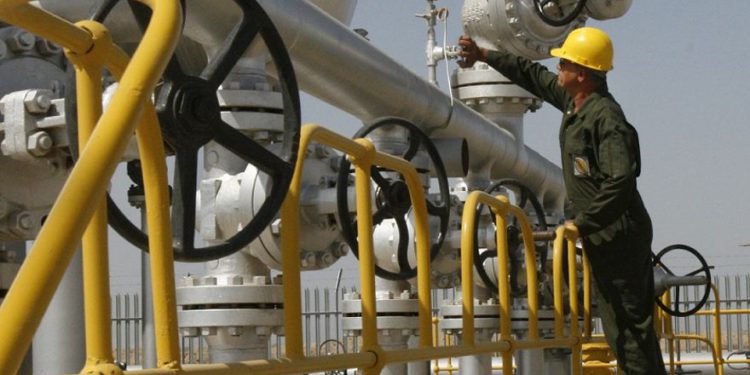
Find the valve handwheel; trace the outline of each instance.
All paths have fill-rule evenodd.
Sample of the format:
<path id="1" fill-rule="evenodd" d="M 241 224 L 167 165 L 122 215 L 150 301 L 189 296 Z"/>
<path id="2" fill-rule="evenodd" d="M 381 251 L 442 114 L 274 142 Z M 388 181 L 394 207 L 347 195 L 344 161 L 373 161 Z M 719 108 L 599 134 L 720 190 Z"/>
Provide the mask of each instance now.
<path id="1" fill-rule="evenodd" d="M 164 82 L 156 97 L 156 107 L 165 141 L 174 152 L 176 159 L 172 211 L 173 248 L 175 260 L 193 262 L 213 260 L 232 254 L 251 242 L 269 225 L 283 202 L 291 180 L 297 155 L 300 129 L 300 106 L 298 89 L 292 64 L 281 38 L 267 14 L 255 0 L 234 0 L 242 11 L 242 18 L 198 77 L 185 74 L 176 58 L 172 57 L 164 73 Z M 222 243 L 204 247 L 195 247 L 196 190 L 199 149 L 210 141 L 214 141 L 266 174 L 272 183 L 270 193 L 249 223 L 238 232 Z M 216 91 L 250 45 L 258 36 L 263 40 L 277 69 L 283 104 L 283 132 L 279 156 L 274 154 L 222 120 Z M 109 199 L 109 221 L 111 226 L 126 239 L 143 250 L 148 251 L 148 237 L 127 218 L 111 199 Z M 129 2 L 139 24 L 144 28 L 150 17 L 150 9 L 137 2 Z M 102 5 L 95 18 L 101 22 L 111 8 L 111 1 Z"/>
<path id="2" fill-rule="evenodd" d="M 586 4 L 586 0 L 569 1 L 563 0 L 534 0 L 534 8 L 538 16 L 546 23 L 551 26 L 559 27 L 567 25 L 578 17 Z M 558 14 L 549 14 L 554 12 Z"/>
<path id="3" fill-rule="evenodd" d="M 677 277 L 704 276 L 706 282 L 703 286 L 703 291 L 700 298 L 694 306 L 687 310 L 683 310 L 680 292 L 680 286 L 673 286 L 671 295 L 672 299 L 670 302 L 671 306 L 667 306 L 657 295 L 656 301 L 657 305 L 663 310 L 672 316 L 683 317 L 692 315 L 701 309 L 707 301 L 711 290 L 711 284 L 710 267 L 700 253 L 695 249 L 689 246 L 681 244 L 676 244 L 665 247 L 653 258 L 653 265 L 662 269 L 670 276 Z M 665 263 L 665 259 L 669 256 L 673 255 L 678 251 L 683 251 L 688 253 L 696 258 L 700 266 L 692 271 L 688 272 L 683 275 L 676 275 Z M 684 258 L 684 254 L 683 255 L 679 258 Z"/>
<path id="4" fill-rule="evenodd" d="M 548 227 L 543 207 L 535 195 L 529 188 L 518 181 L 513 179 L 502 179 L 497 181 L 484 190 L 486 193 L 491 194 L 499 192 L 501 188 L 508 188 L 512 190 L 517 191 L 511 204 L 524 209 L 527 204 L 531 204 L 536 218 L 536 225 L 534 228 L 534 221 L 530 223 L 535 231 L 546 231 Z M 509 258 L 511 265 L 510 279 L 511 288 L 514 293 L 521 293 L 516 276 L 518 270 L 512 268 L 519 268 L 524 259 L 516 259 L 512 250 L 523 246 L 523 242 L 520 238 L 522 230 L 516 217 L 506 227 L 508 240 Z M 484 282 L 485 286 L 491 290 L 497 290 L 498 286 L 492 280 L 484 268 L 483 263 L 489 258 L 493 258 L 497 257 L 497 250 L 489 250 L 479 253 L 479 247 L 475 237 L 474 255 L 474 265 L 480 278 Z M 547 255 L 546 244 L 537 246 L 537 250 L 542 249 L 542 251 L 538 251 L 537 255 L 540 260 L 541 273 L 544 273 L 545 262 Z M 474 231 L 476 237 L 478 230 L 478 221 L 475 221 L 475 226 Z M 479 205 L 477 216 L 484 207 Z"/>
<path id="5" fill-rule="evenodd" d="M 394 219 L 399 233 L 399 240 L 397 250 L 398 272 L 389 271 L 376 264 L 376 275 L 382 278 L 392 280 L 406 280 L 416 276 L 416 268 L 409 265 L 409 235 L 407 221 L 412 206 L 406 183 L 400 179 L 386 177 L 382 172 L 391 172 L 373 165 L 371 175 L 377 186 L 373 225 L 377 226 L 386 219 Z M 450 209 L 449 205 L 450 199 L 446 172 L 439 154 L 432 141 L 417 126 L 405 119 L 394 117 L 384 117 L 376 120 L 356 133 L 353 138 L 364 137 L 376 129 L 389 126 L 397 126 L 407 129 L 409 143 L 402 155 L 397 155 L 408 161 L 412 160 L 420 149 L 426 150 L 438 182 L 439 192 L 437 199 L 426 197 L 428 216 L 439 218 L 439 232 L 431 238 L 430 258 L 434 260 L 447 233 Z M 350 162 L 343 156 L 340 166 L 337 185 L 337 209 L 343 237 L 355 255 L 359 257 L 357 236 L 356 217 L 350 214 L 347 196 L 348 178 L 350 171 Z M 428 172 L 419 168 L 417 172 Z"/>

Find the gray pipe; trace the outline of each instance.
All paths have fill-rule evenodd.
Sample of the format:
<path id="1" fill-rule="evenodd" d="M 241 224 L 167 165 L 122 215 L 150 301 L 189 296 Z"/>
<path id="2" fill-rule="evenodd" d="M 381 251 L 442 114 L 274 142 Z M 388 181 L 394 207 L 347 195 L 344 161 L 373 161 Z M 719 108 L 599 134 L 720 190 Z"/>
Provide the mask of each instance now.
<path id="1" fill-rule="evenodd" d="M 456 102 L 452 107 L 449 96 L 380 51 L 368 41 L 308 2 L 302 0 L 288 1 L 260 0 L 263 6 L 280 31 L 292 58 L 301 89 L 365 121 L 384 116 L 397 116 L 409 119 L 436 138 L 465 138 L 468 143 L 470 155 L 468 180 L 478 187 L 492 178 L 507 177 L 516 178 L 542 196 L 546 208 L 560 212 L 565 195 L 560 168 L 528 147 L 517 145 L 513 136 L 463 104 Z"/>

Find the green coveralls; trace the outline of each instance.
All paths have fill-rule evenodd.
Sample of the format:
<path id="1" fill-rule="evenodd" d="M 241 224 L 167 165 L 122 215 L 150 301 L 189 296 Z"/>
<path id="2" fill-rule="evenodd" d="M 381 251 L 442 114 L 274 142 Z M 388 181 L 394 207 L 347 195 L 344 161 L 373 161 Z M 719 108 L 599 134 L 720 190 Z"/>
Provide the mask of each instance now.
<path id="1" fill-rule="evenodd" d="M 564 112 L 559 137 L 562 155 L 562 169 L 568 198 L 572 204 L 571 216 L 580 233 L 598 289 L 597 306 L 607 340 L 617 357 L 619 366 L 629 375 L 642 374 L 666 374 L 658 341 L 653 328 L 654 301 L 655 297 L 651 254 L 652 228 L 651 221 L 636 187 L 636 178 L 640 172 L 640 155 L 637 132 L 627 121 L 619 105 L 604 87 L 588 96 L 576 114 L 572 98 L 557 83 L 557 77 L 542 65 L 523 58 L 490 50 L 487 63 L 515 83 Z"/>

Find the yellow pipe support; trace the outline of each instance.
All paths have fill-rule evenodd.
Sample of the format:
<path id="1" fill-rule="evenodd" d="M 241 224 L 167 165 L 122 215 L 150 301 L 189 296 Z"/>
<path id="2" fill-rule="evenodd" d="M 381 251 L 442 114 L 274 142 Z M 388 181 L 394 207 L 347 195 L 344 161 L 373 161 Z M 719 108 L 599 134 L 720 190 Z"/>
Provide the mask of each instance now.
<path id="1" fill-rule="evenodd" d="M 357 198 L 357 218 L 359 235 L 360 275 L 362 297 L 363 351 L 380 352 L 377 337 L 374 273 L 375 265 L 372 240 L 372 221 L 370 195 L 370 168 L 374 163 L 400 172 L 405 178 L 415 210 L 418 271 L 420 337 L 420 347 L 432 347 L 432 325 L 430 285 L 430 260 L 429 229 L 427 219 L 427 210 L 420 182 L 415 169 L 408 163 L 392 156 L 375 151 L 374 146 L 366 139 L 351 140 L 315 124 L 309 124 L 302 127 L 300 139 L 300 152 L 295 167 L 295 173 L 281 211 L 282 221 L 282 270 L 284 274 L 285 318 L 285 329 L 290 332 L 301 332 L 300 278 L 299 254 L 299 204 L 301 188 L 301 175 L 303 168 L 305 151 L 313 140 L 337 149 L 349 155 L 355 168 Z M 304 358 L 301 338 L 288 334 L 286 345 L 286 354 L 290 359 Z M 367 373 L 377 372 L 383 366 L 379 361 L 378 366 L 364 369 Z"/>
<path id="2" fill-rule="evenodd" d="M 0 332 L 4 333 L 5 339 L 0 342 L 0 373 L 16 373 L 22 358 L 18 353 L 25 352 L 86 227 L 99 203 L 94 197 L 102 196 L 131 134 L 144 103 L 151 94 L 175 47 L 179 34 L 182 14 L 179 1 L 157 1 L 151 22 L 134 54 L 131 69 L 127 69 L 110 103 L 110 107 L 99 120 L 89 142 L 82 152 L 37 238 L 28 256 L 19 271 L 0 309 Z M 0 5 L 0 19 L 29 23 L 14 23 L 20 27 L 37 31 L 44 18 L 25 19 L 21 16 L 26 8 L 18 1 L 2 1 Z M 74 51 L 81 50 L 82 45 L 90 46 L 90 34 L 83 43 L 77 44 L 64 41 L 60 44 Z M 46 28 L 67 35 L 65 31 L 53 29 L 66 26 L 59 22 L 54 22 Z"/>
<path id="3" fill-rule="evenodd" d="M 373 350 L 378 347 L 377 328 L 377 319 L 375 289 L 375 263 L 372 233 L 373 229 L 371 211 L 371 176 L 370 169 L 375 151 L 374 145 L 363 138 L 356 141 L 364 148 L 365 152 L 350 158 L 355 170 L 355 181 L 358 235 L 359 265 L 360 271 L 362 334 L 363 341 L 362 350 L 366 351 Z M 365 370 L 365 372 L 380 373 Z"/>
<path id="4" fill-rule="evenodd" d="M 141 117 L 140 123 L 135 132 L 137 137 L 146 197 L 147 221 L 152 229 L 149 239 L 153 303 L 155 314 L 157 365 L 169 368 L 179 368 L 180 359 L 177 322 L 172 245 L 170 214 L 170 200 L 168 187 L 165 151 L 156 113 L 152 103 L 146 102 Z M 121 49 L 110 43 L 107 30 L 101 25 L 92 21 L 82 21 L 76 25 L 93 34 L 94 46 L 85 56 L 78 59 L 92 59 L 105 60 L 107 68 L 117 80 L 121 79 L 130 59 Z M 68 55 L 73 59 L 77 58 L 75 54 L 68 50 Z M 148 5 L 153 6 L 150 2 L 142 1 Z"/>
<path id="5" fill-rule="evenodd" d="M 62 47 L 81 55 L 90 50 L 93 42 L 90 34 L 80 28 L 65 20 L 36 6 L 31 5 L 28 0 L 5 0 L 0 2 L 0 18 L 5 22 L 22 28 L 43 38 L 58 44 Z"/>
<path id="6" fill-rule="evenodd" d="M 301 293 L 300 278 L 301 268 L 299 262 L 299 232 L 300 228 L 299 207 L 301 188 L 301 183 L 305 151 L 313 140 L 331 146 L 349 155 L 362 155 L 365 151 L 363 147 L 349 139 L 320 126 L 315 124 L 309 124 L 302 127 L 300 133 L 299 150 L 301 150 L 295 164 L 295 171 L 286 197 L 282 205 L 281 212 L 282 225 L 281 229 L 282 269 L 285 306 L 284 311 L 285 331 L 290 332 L 302 332 L 302 311 L 300 297 Z M 286 335 L 285 354 L 290 359 L 304 358 L 302 337 L 298 335 Z"/>
<path id="7" fill-rule="evenodd" d="M 147 220 L 149 227 L 149 253 L 152 287 L 156 352 L 157 366 L 169 369 L 179 369 L 181 362 L 176 304 L 176 288 L 174 274 L 174 264 L 170 215 L 170 198 L 167 179 L 166 156 L 156 113 L 152 105 L 147 105 L 144 109 L 143 121 L 136 131 L 144 183 Z"/>
<path id="8" fill-rule="evenodd" d="M 715 374 L 718 375 L 723 375 L 723 364 L 727 362 L 721 356 L 717 356 L 717 351 L 715 346 L 712 341 L 702 336 L 696 335 L 682 335 L 670 335 L 669 339 L 670 341 L 677 340 L 694 340 L 704 342 L 710 347 L 712 354 L 712 361 L 700 360 L 687 360 L 675 361 L 670 354 L 670 367 L 674 374 L 674 366 L 678 365 L 703 364 L 714 364 Z M 740 363 L 750 363 L 750 360 L 740 360 Z"/>
<path id="9" fill-rule="evenodd" d="M 86 363 L 82 372 L 101 366 L 115 367 L 112 353 L 110 295 L 109 290 L 109 267 L 107 241 L 107 210 L 105 197 L 102 193 L 97 199 L 99 204 L 83 235 L 82 245 L 83 253 L 83 273 L 86 349 Z M 66 50 L 67 55 L 75 67 L 76 72 L 78 140 L 79 152 L 85 147 L 102 112 L 102 69 L 104 64 L 99 53 L 90 53 L 80 56 Z M 106 33 L 93 34 L 97 48 L 106 48 L 111 44 L 111 40 Z"/>
<path id="10" fill-rule="evenodd" d="M 516 217 L 521 226 L 523 239 L 527 279 L 527 295 L 529 310 L 529 338 L 532 340 L 539 338 L 538 321 L 538 311 L 539 307 L 538 296 L 537 268 L 536 267 L 536 247 L 533 238 L 533 232 L 525 212 L 519 207 L 510 205 L 507 201 L 507 197 L 501 196 L 500 200 L 506 202 L 511 214 Z"/>
<path id="11" fill-rule="evenodd" d="M 509 203 L 506 196 L 496 196 L 497 203 L 492 206 L 496 221 L 497 228 L 496 235 L 498 282 L 498 295 L 500 310 L 500 339 L 508 341 L 512 339 L 511 324 L 511 314 L 512 304 L 509 287 L 509 256 L 507 232 L 507 217 Z M 502 352 L 503 375 L 512 375 L 513 371 L 511 364 L 513 351 Z M 531 308 L 529 308 L 529 315 L 531 315 Z M 531 327 L 528 332 L 531 333 Z"/>
<path id="12" fill-rule="evenodd" d="M 366 368 L 374 366 L 379 361 L 375 353 L 364 352 L 360 353 L 342 354 L 326 356 L 312 357 L 301 359 L 258 360 L 227 364 L 185 365 L 183 369 L 178 372 L 167 369 L 149 369 L 124 372 L 129 375 L 173 375 L 177 374 L 206 375 L 275 375 L 308 373 L 321 371 L 330 371 L 339 369 L 360 368 Z"/>
<path id="13" fill-rule="evenodd" d="M 571 359 L 572 375 L 579 375 L 582 370 L 581 363 L 582 347 L 581 334 L 579 330 L 578 319 L 578 295 L 577 274 L 576 249 L 574 240 L 568 239 L 568 247 L 567 251 L 568 255 L 569 292 L 570 318 L 569 335 L 576 339 L 576 343 L 572 348 Z"/>
<path id="14" fill-rule="evenodd" d="M 417 267 L 417 283 L 419 306 L 418 312 L 419 326 L 419 345 L 423 348 L 432 347 L 431 337 L 432 333 L 431 268 L 431 256 L 428 214 L 426 202 L 420 178 L 415 169 L 409 162 L 391 155 L 379 152 L 374 154 L 373 164 L 394 170 L 401 173 L 408 188 L 414 214 Z"/>
<path id="15" fill-rule="evenodd" d="M 494 198 L 484 192 L 478 191 L 473 191 L 467 197 L 462 215 L 461 238 L 461 262 L 462 318 L 463 344 L 470 346 L 475 345 L 474 314 L 474 298 L 473 289 L 474 263 L 473 250 L 475 246 L 475 241 L 474 230 L 476 223 L 476 207 L 481 203 L 490 206 L 496 203 Z"/>
<path id="16" fill-rule="evenodd" d="M 554 332 L 556 338 L 564 338 L 563 305 L 563 248 L 565 241 L 565 227 L 559 226 L 554 233 L 556 233 L 553 245 L 553 291 L 554 313 Z"/>
<path id="17" fill-rule="evenodd" d="M 464 346 L 450 346 L 434 348 L 419 348 L 396 351 L 392 351 L 384 352 L 384 362 L 390 364 L 418 361 L 435 360 L 443 358 L 461 357 L 463 356 L 501 352 L 506 352 L 510 351 L 512 346 L 510 342 L 502 340 L 502 341 L 491 343 L 480 343 L 472 347 Z"/>
<path id="18" fill-rule="evenodd" d="M 722 345 L 721 326 L 720 319 L 721 312 L 720 307 L 720 298 L 718 288 L 711 282 L 710 286 L 714 295 L 715 304 L 713 320 L 714 324 L 714 358 L 723 358 L 721 354 L 723 350 Z M 723 375 L 723 368 L 722 366 L 721 371 L 719 375 Z"/>
<path id="19" fill-rule="evenodd" d="M 591 273 L 589 260 L 586 251 L 582 252 L 583 281 L 583 314 L 584 334 L 585 340 L 590 340 L 592 334 L 591 317 Z"/>

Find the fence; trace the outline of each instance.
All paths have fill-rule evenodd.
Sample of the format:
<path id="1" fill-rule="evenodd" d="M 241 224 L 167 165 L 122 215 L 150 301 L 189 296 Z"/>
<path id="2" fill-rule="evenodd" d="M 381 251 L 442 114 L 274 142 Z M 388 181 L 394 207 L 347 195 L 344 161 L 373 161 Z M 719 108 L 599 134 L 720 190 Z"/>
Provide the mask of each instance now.
<path id="1" fill-rule="evenodd" d="M 340 288 L 338 297 L 335 290 L 328 288 L 304 289 L 303 298 L 303 341 L 306 355 L 311 356 L 354 351 L 360 345 L 355 337 L 345 337 L 340 324 L 342 315 L 340 304 L 348 288 Z M 136 365 L 142 365 L 142 316 L 140 296 L 136 294 L 116 295 L 113 300 L 113 318 L 112 323 L 115 361 Z M 740 275 L 714 276 L 713 281 L 721 293 L 721 312 L 736 309 L 750 309 L 750 274 Z M 723 336 L 723 348 L 730 352 L 750 352 L 750 314 L 722 314 L 721 321 Z M 715 327 L 709 315 L 695 315 L 685 318 L 677 318 L 673 320 L 675 334 L 690 333 L 712 338 Z M 184 337 L 182 341 L 183 359 L 185 363 L 205 363 L 208 357 L 206 344 L 200 337 Z M 439 306 L 446 302 L 456 303 L 458 297 L 455 289 L 433 290 L 433 313 L 437 316 Z M 699 298 L 701 287 L 687 286 L 680 289 L 680 295 L 689 298 L 681 303 L 685 310 L 693 306 Z M 706 343 L 694 341 L 677 342 L 682 353 L 709 353 Z M 272 358 L 283 357 L 284 340 L 282 336 L 272 335 L 269 345 L 269 351 Z M 713 310 L 715 303 L 710 297 L 703 310 Z M 594 324 L 595 331 L 601 332 L 600 324 Z M 439 332 L 439 342 L 444 342 L 444 336 Z"/>

